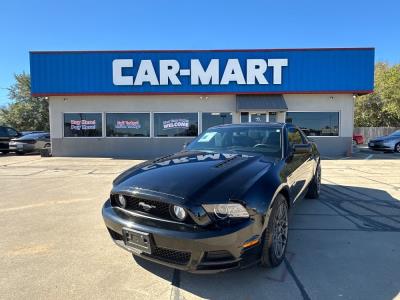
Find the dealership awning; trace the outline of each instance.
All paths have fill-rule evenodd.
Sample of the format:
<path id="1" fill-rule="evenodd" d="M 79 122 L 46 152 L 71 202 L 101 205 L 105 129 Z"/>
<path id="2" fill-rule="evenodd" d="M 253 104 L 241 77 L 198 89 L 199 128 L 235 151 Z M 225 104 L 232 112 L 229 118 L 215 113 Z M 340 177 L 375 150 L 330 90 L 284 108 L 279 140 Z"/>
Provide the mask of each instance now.
<path id="1" fill-rule="evenodd" d="M 237 95 L 236 97 L 237 111 L 250 111 L 254 110 L 273 111 L 287 111 L 288 109 L 287 105 L 282 94 L 277 94 L 275 95 Z"/>

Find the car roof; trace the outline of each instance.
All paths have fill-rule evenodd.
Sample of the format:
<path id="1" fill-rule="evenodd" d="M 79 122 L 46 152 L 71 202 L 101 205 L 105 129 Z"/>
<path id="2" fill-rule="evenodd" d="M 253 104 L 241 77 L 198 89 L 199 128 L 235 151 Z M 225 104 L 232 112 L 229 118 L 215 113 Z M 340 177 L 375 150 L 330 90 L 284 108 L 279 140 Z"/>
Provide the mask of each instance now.
<path id="1" fill-rule="evenodd" d="M 219 125 L 211 127 L 212 128 L 223 128 L 236 127 L 234 128 L 241 127 L 245 128 L 248 127 L 261 127 L 278 128 L 282 128 L 287 125 L 292 126 L 294 126 L 292 124 L 275 122 L 266 122 L 262 123 L 256 122 L 258 123 L 247 123 L 229 124 Z"/>

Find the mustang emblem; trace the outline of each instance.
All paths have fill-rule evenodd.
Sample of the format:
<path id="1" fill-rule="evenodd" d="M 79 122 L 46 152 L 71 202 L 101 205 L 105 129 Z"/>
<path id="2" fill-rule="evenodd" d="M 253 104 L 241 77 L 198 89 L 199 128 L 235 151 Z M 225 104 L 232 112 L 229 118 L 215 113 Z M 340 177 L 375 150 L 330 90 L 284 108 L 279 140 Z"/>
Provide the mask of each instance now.
<path id="1" fill-rule="evenodd" d="M 139 202 L 138 205 L 140 207 L 147 212 L 148 211 L 153 208 L 156 208 L 156 206 L 148 204 L 143 202 Z"/>

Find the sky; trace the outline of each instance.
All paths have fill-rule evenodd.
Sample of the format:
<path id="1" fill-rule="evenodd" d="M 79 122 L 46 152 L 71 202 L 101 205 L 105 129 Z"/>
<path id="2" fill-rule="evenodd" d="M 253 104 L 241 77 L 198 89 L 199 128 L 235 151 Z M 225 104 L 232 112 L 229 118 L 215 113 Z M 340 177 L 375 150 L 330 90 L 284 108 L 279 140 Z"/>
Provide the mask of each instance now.
<path id="1" fill-rule="evenodd" d="M 14 81 L 13 75 L 23 72 L 29 73 L 29 51 L 38 50 L 119 50 L 186 49 L 223 49 L 335 47 L 376 47 L 375 60 L 392 64 L 400 63 L 400 0 L 338 0 L 332 1 L 310 0 L 250 0 L 242 1 L 202 0 L 198 1 L 182 0 L 153 0 L 149 1 L 127 0 L 24 0 L 2 0 L 0 6 L 0 106 L 10 103 L 7 89 Z"/>

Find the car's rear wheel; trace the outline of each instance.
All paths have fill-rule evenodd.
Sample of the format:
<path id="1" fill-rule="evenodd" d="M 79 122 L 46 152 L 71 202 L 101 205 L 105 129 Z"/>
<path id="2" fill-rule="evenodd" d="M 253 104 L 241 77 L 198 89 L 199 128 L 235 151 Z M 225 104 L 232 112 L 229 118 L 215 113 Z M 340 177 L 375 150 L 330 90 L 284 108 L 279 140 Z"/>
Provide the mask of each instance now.
<path id="1" fill-rule="evenodd" d="M 278 194 L 273 205 L 269 220 L 268 225 L 264 233 L 264 242 L 262 250 L 261 261 L 261 265 L 265 267 L 275 267 L 281 264 L 285 256 L 288 238 L 288 205 L 284 195 Z"/>
<path id="2" fill-rule="evenodd" d="M 394 151 L 398 153 L 400 153 L 400 143 L 397 143 L 394 148 Z"/>
<path id="3" fill-rule="evenodd" d="M 311 199 L 315 199 L 319 198 L 321 186 L 321 169 L 320 162 L 317 167 L 316 172 L 313 177 L 313 178 L 308 187 L 308 191 L 307 192 L 306 197 Z"/>

